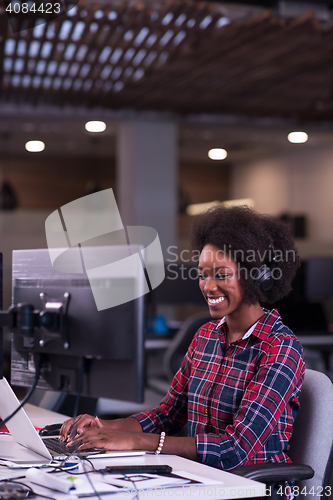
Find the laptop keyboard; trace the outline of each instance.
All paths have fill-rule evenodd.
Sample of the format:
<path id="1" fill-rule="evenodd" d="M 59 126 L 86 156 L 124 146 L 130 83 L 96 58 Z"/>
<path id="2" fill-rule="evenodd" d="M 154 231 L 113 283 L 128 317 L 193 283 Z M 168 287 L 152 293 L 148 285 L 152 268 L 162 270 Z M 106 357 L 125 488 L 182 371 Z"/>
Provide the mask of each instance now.
<path id="1" fill-rule="evenodd" d="M 43 441 L 47 448 L 54 453 L 58 454 L 59 455 L 70 455 L 74 453 L 78 453 L 86 455 L 89 454 L 89 455 L 95 453 L 95 454 L 100 453 L 102 453 L 102 451 L 95 448 L 87 449 L 83 450 L 82 452 L 78 450 L 74 447 L 70 447 L 66 446 L 66 444 L 58 438 L 46 438 L 48 439 L 43 439 Z"/>

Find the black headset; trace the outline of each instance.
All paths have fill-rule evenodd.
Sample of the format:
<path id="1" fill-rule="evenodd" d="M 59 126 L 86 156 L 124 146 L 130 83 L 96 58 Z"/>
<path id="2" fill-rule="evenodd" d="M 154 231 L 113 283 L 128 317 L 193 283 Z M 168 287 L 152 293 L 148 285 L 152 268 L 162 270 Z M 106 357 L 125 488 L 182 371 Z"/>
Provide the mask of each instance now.
<path id="1" fill-rule="evenodd" d="M 265 264 L 261 265 L 258 270 L 257 274 L 254 278 L 255 283 L 257 284 L 259 288 L 262 292 L 266 292 L 271 289 L 274 283 L 274 280 L 272 272 L 275 266 L 277 257 L 276 252 L 272 243 L 270 243 L 270 247 L 273 253 L 273 256 L 269 265 Z"/>

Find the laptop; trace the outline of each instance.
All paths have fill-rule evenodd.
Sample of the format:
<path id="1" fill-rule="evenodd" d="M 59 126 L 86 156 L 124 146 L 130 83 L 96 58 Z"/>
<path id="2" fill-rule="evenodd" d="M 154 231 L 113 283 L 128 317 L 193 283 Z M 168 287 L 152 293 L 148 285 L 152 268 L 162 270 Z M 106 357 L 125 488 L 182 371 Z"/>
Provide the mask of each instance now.
<path id="1" fill-rule="evenodd" d="M 0 450 L 0 460 L 8 460 L 17 463 L 49 464 L 52 460 L 65 460 L 69 455 L 61 454 L 49 450 L 46 441 L 55 437 L 41 437 L 36 430 L 23 408 L 22 408 L 5 424 L 11 435 L 2 435 L 0 439 L 1 443 Z M 4 421 L 20 404 L 20 403 L 8 382 L 4 377 L 0 381 L 0 416 Z M 76 454 L 83 458 L 102 458 L 135 456 L 147 454 L 142 450 L 124 451 L 97 450 L 93 452 L 80 451 Z"/>

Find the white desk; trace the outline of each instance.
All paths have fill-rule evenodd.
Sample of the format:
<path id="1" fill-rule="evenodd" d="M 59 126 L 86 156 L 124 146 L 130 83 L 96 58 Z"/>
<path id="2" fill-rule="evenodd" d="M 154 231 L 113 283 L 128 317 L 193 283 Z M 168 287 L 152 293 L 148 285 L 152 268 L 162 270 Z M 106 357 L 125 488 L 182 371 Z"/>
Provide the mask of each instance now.
<path id="1" fill-rule="evenodd" d="M 162 335 L 159 339 L 157 335 L 156 338 L 145 339 L 144 344 L 145 350 L 166 350 L 170 345 L 172 341 L 172 339 L 168 338 L 163 338 Z"/>
<path id="2" fill-rule="evenodd" d="M 102 499 L 141 499 L 166 497 L 185 497 L 193 499 L 208 498 L 215 500 L 246 498 L 252 498 L 265 495 L 265 485 L 255 481 L 244 478 L 192 461 L 177 456 L 148 454 L 143 456 L 101 459 L 93 460 L 94 466 L 100 469 L 108 465 L 145 465 L 166 464 L 172 466 L 174 474 L 184 472 L 195 476 L 201 483 L 175 488 L 160 488 L 149 490 L 139 490 L 138 495 L 131 493 L 130 489 L 115 493 L 103 495 Z M 65 416 L 27 404 L 25 409 L 34 424 L 39 427 L 51 423 L 65 421 Z M 74 495 L 67 496 L 60 494 L 55 494 L 50 491 L 27 482 L 36 493 L 47 495 L 58 500 L 67 500 L 71 498 L 78 498 Z M 0 478 L 10 477 L 14 478 L 24 475 L 24 470 L 19 469 L 15 470 L 0 467 Z M 67 473 L 61 473 L 65 478 Z M 23 478 L 19 482 L 26 482 Z M 91 467 L 86 464 L 87 470 Z M 95 496 L 89 498 L 99 498 Z"/>
<path id="3" fill-rule="evenodd" d="M 24 407 L 25 410 L 33 424 L 40 429 L 46 425 L 57 423 L 61 423 L 68 419 L 69 417 L 37 406 L 27 403 Z"/>

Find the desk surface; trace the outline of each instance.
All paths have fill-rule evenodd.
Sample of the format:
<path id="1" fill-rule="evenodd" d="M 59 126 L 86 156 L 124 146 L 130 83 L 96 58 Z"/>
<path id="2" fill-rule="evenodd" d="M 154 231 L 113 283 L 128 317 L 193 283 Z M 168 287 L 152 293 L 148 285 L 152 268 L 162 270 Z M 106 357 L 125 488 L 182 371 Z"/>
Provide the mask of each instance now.
<path id="1" fill-rule="evenodd" d="M 265 495 L 265 486 L 261 483 L 244 478 L 177 456 L 148 454 L 143 456 L 101 459 L 96 459 L 92 461 L 95 467 L 100 469 L 108 465 L 150 465 L 163 464 L 170 465 L 173 469 L 173 473 L 185 474 L 200 481 L 187 486 L 183 485 L 176 488 L 166 488 L 160 487 L 150 490 L 145 490 L 138 488 L 138 494 L 129 489 L 123 490 L 118 493 L 103 494 L 103 498 L 117 499 L 121 498 L 140 499 L 152 498 L 184 496 L 194 499 L 205 497 L 217 500 L 257 497 Z M 40 426 L 64 420 L 68 417 L 27 404 L 25 409 L 34 424 Z M 36 493 L 47 495 L 58 500 L 68 500 L 69 496 L 62 494 L 55 494 L 40 486 L 28 482 Z M 0 478 L 24 476 L 24 470 L 14 470 L 0 467 Z M 62 472 L 58 477 L 67 477 L 68 473 Z M 87 463 L 84 470 L 88 470 L 91 466 Z M 71 494 L 70 498 L 79 498 Z M 27 482 L 23 478 L 20 482 Z M 96 495 L 89 498 L 98 498 Z"/>
<path id="2" fill-rule="evenodd" d="M 27 403 L 24 407 L 25 410 L 33 424 L 37 427 L 43 427 L 46 425 L 57 423 L 61 423 L 68 419 L 69 417 L 37 406 Z"/>
<path id="3" fill-rule="evenodd" d="M 170 345 L 172 341 L 172 339 L 160 337 L 162 338 L 155 338 L 145 339 L 144 344 L 145 349 L 148 350 L 163 350 L 167 349 Z"/>

